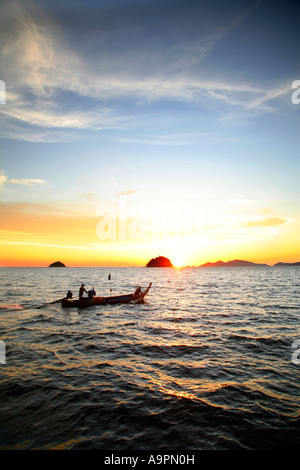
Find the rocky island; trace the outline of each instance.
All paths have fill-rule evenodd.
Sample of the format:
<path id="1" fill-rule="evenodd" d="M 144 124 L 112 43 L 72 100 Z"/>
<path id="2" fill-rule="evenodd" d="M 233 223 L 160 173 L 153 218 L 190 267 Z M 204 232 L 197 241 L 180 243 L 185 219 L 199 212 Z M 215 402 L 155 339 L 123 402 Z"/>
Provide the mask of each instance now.
<path id="1" fill-rule="evenodd" d="M 146 267 L 173 267 L 173 265 L 169 259 L 162 256 L 160 256 L 156 258 L 152 258 L 147 264 Z"/>
<path id="2" fill-rule="evenodd" d="M 65 267 L 65 265 L 59 261 L 57 261 L 49 265 L 49 267 Z"/>

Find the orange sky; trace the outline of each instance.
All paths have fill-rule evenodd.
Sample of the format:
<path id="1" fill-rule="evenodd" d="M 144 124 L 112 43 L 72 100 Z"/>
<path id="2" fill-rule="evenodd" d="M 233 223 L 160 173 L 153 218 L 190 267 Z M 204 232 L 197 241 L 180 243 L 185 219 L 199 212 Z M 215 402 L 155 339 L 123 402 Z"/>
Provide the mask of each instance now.
<path id="1" fill-rule="evenodd" d="M 173 225 L 171 231 L 148 232 L 148 238 L 138 232 L 135 237 L 132 228 L 138 228 L 139 218 L 128 219 L 126 228 L 131 228 L 131 237 L 120 239 L 120 232 L 116 230 L 114 239 L 100 239 L 98 229 L 102 220 L 104 229 L 108 230 L 109 218 L 105 219 L 89 212 L 64 212 L 58 207 L 35 204 L 17 203 L 0 204 L 1 215 L 0 230 L 1 258 L 0 262 L 2 266 L 47 266 L 58 259 L 68 266 L 143 266 L 153 257 L 161 255 L 169 257 L 175 266 L 197 265 L 210 261 L 238 259 L 270 264 L 274 264 L 279 261 L 292 262 L 299 261 L 299 232 L 296 222 L 273 217 L 264 217 L 257 221 L 237 224 L 235 219 L 229 220 L 227 225 L 213 226 L 205 225 L 200 229 L 184 233 L 176 232 Z M 119 226 L 119 218 L 112 227 Z M 241 217 L 240 210 L 237 217 Z"/>

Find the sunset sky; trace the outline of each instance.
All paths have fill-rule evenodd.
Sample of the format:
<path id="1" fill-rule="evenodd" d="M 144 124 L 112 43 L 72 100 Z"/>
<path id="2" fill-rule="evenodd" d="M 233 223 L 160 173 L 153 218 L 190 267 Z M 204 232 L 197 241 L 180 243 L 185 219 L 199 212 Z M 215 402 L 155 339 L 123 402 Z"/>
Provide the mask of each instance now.
<path id="1" fill-rule="evenodd" d="M 51 0 L 29 1 L 9 0 L 0 3 L 0 78 L 5 84 L 5 103 L 0 104 L 0 241 L 1 247 L 0 266 L 47 266 L 58 259 L 68 266 L 144 266 L 150 258 L 162 255 L 170 258 L 175 265 L 197 265 L 210 261 L 240 259 L 271 264 L 281 261 L 291 262 L 300 261 L 299 185 L 299 168 L 300 104 L 292 103 L 293 82 L 300 79 L 300 3 L 271 1 L 111 0 L 63 1 Z"/>

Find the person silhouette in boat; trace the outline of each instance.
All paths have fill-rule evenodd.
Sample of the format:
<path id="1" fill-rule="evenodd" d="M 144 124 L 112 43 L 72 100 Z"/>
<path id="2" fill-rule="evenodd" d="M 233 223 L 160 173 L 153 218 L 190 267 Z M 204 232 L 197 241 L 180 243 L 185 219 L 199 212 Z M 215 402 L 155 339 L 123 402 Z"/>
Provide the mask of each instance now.
<path id="1" fill-rule="evenodd" d="M 141 287 L 138 287 L 135 292 L 134 295 L 138 295 L 141 294 Z"/>
<path id="2" fill-rule="evenodd" d="M 96 294 L 96 292 L 94 288 L 88 291 L 88 296 L 91 300 Z"/>
<path id="3" fill-rule="evenodd" d="M 87 292 L 84 286 L 86 285 L 82 284 L 81 288 L 80 286 L 79 295 L 79 300 L 82 300 L 84 292 L 87 293 Z"/>

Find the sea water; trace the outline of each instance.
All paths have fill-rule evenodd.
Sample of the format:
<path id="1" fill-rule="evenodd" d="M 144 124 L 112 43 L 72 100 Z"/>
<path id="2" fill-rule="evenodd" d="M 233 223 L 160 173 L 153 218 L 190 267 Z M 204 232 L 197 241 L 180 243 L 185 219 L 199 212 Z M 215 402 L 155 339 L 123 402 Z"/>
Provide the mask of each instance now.
<path id="1" fill-rule="evenodd" d="M 0 268 L 0 335 L 2 358 L 0 365 L 0 449 L 65 449 L 144 450 L 277 449 L 297 449 L 300 441 L 300 344 L 299 314 L 300 310 L 300 269 L 296 267 L 223 268 Z M 105 296 L 133 292 L 138 285 L 145 289 L 150 281 L 153 285 L 143 304 L 122 304 L 63 309 L 60 304 L 41 305 L 64 297 L 69 289 L 77 296 L 82 281 L 89 288 L 95 287 L 97 295 Z"/>

